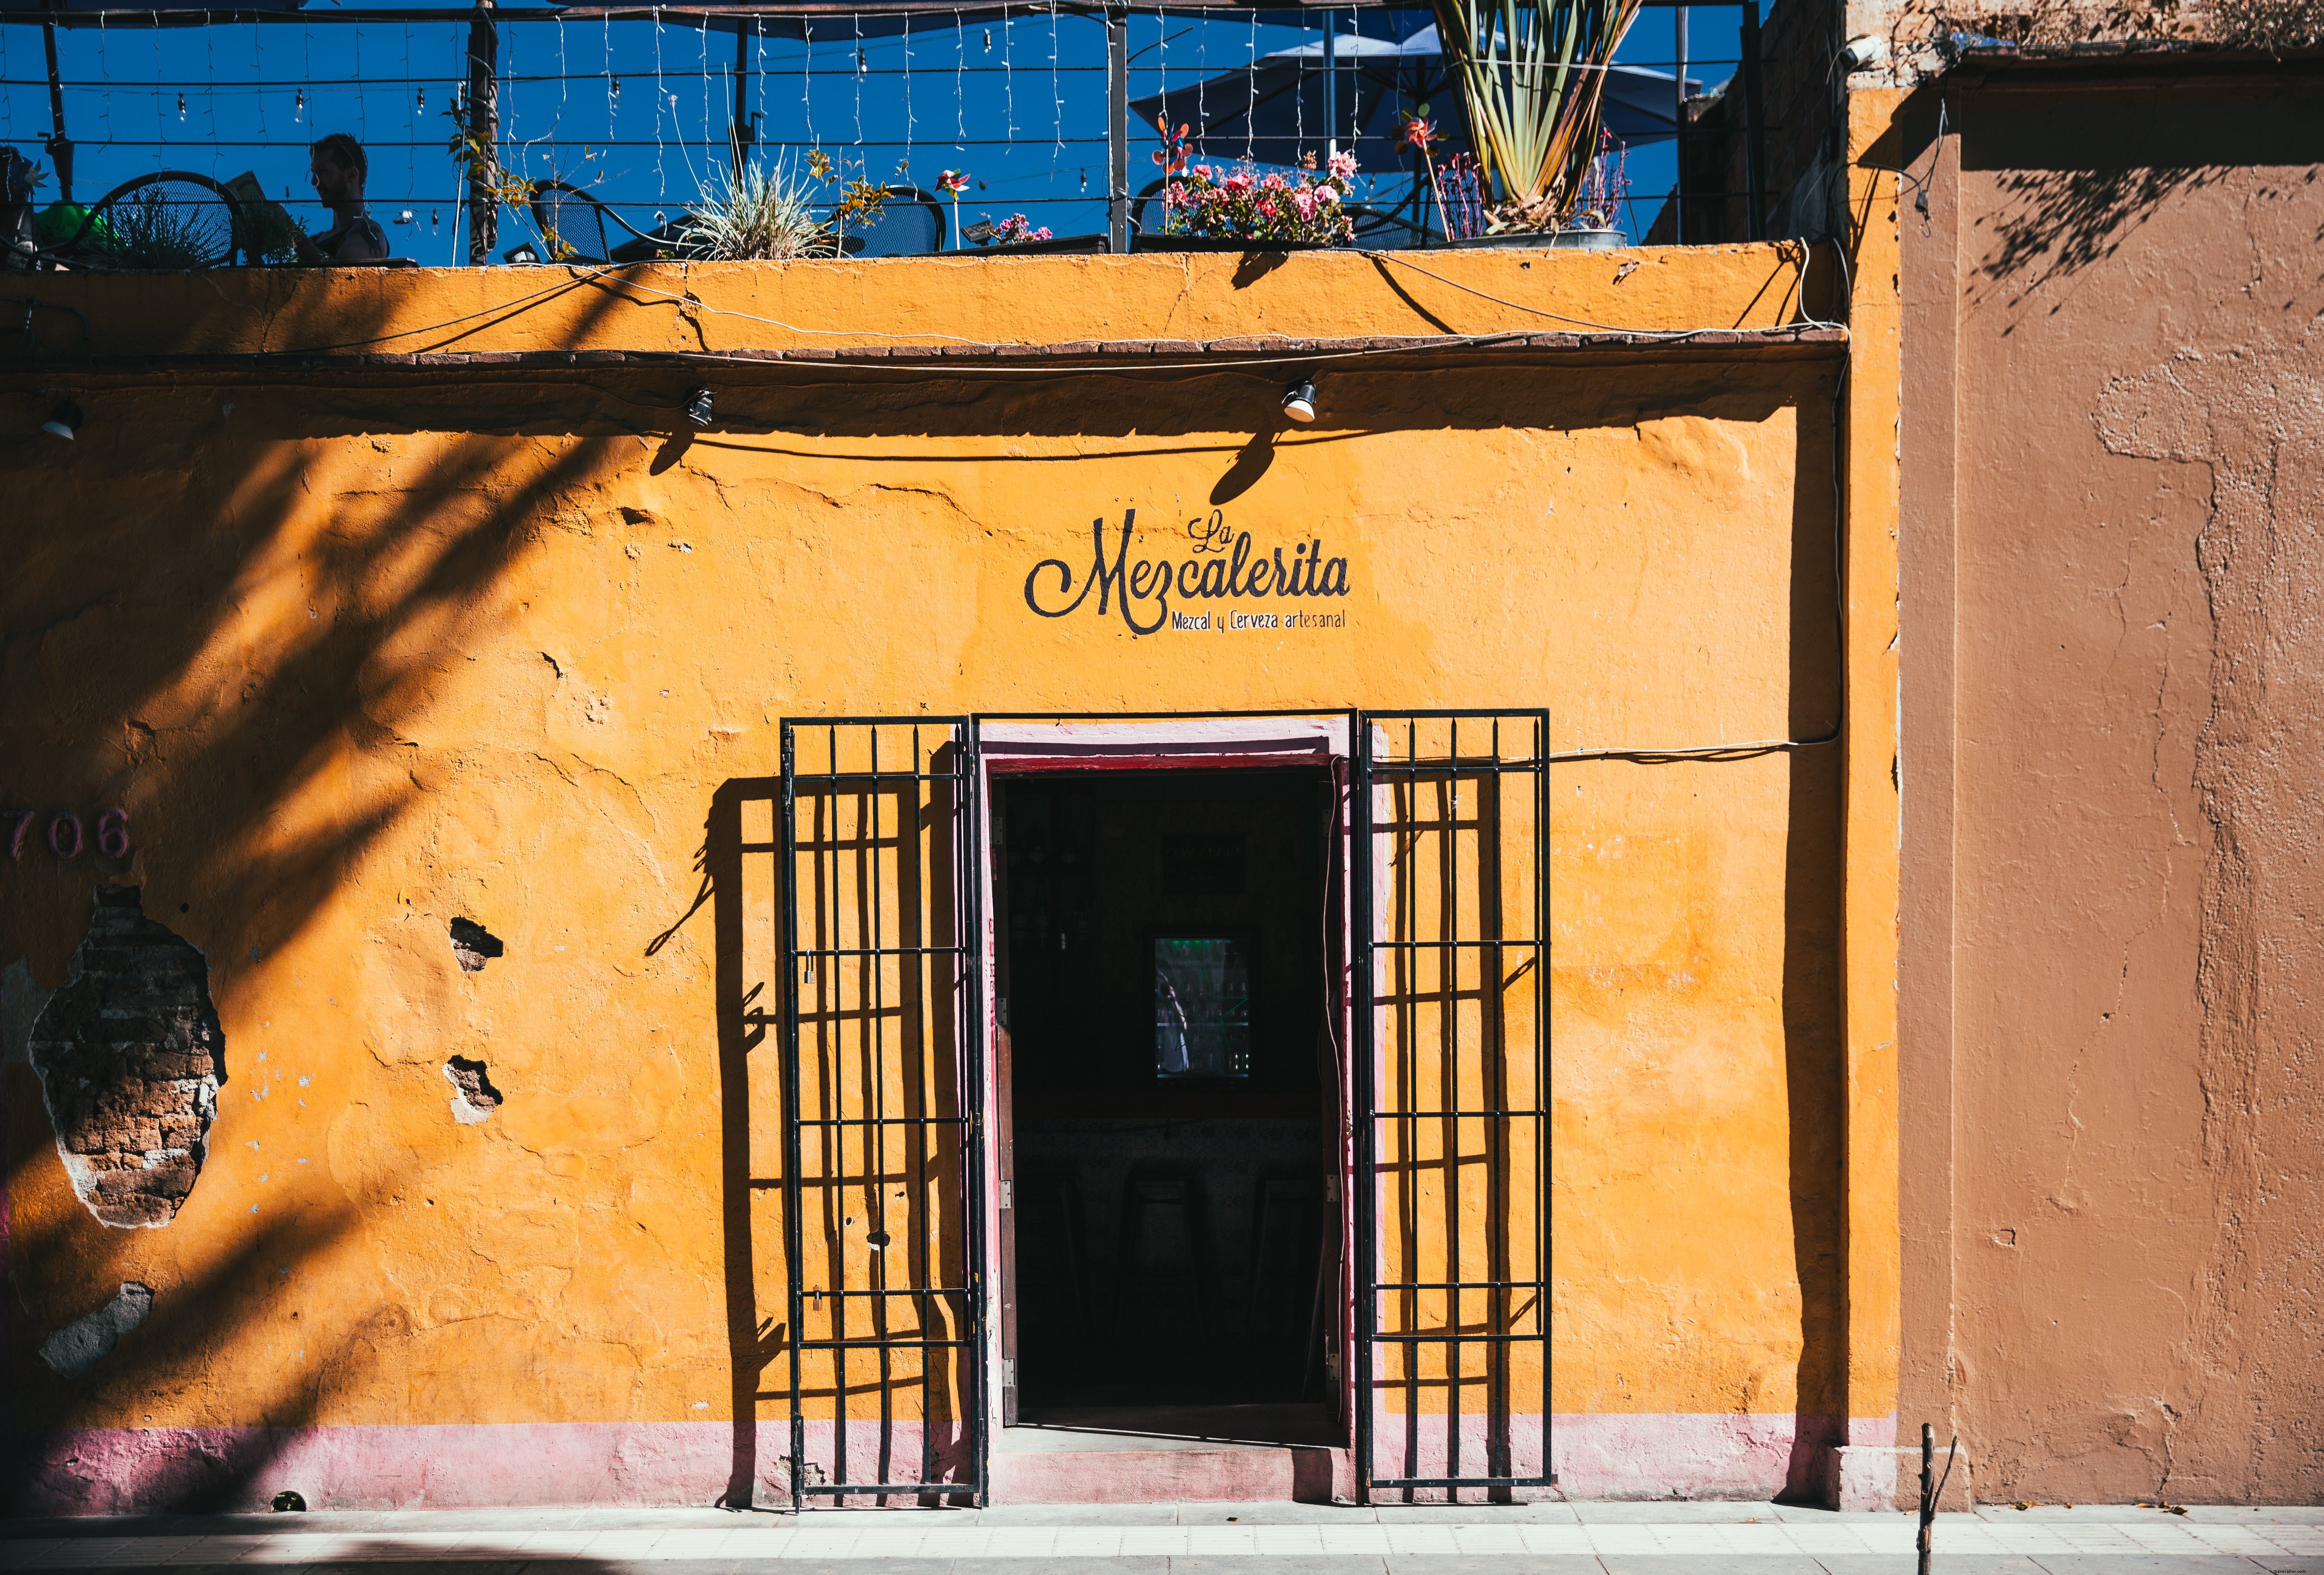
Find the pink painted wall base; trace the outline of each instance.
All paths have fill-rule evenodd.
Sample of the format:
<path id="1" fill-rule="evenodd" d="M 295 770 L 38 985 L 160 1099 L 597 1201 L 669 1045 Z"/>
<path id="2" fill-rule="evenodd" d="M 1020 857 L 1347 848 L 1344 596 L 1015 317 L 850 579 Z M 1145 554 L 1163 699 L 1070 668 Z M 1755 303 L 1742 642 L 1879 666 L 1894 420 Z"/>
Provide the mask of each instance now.
<path id="1" fill-rule="evenodd" d="M 84 1430 L 19 1441 L 9 1453 L 5 1512 L 22 1516 L 263 1509 L 278 1490 L 296 1489 L 313 1508 L 712 1506 L 746 1490 L 760 1506 L 788 1505 L 788 1425 L 761 1422 L 752 1439 L 727 1422 L 366 1427 Z M 1831 1500 L 1840 1488 L 1840 1446 L 1893 1446 L 1894 1420 L 1738 1414 L 1557 1415 L 1552 1441 L 1561 1496 L 1577 1499 L 1703 1498 Z M 1357 1497 L 1352 1460 L 1345 1449 L 1303 1448 L 993 1453 L 994 1503 L 1329 1502 Z M 808 1456 L 829 1460 L 833 1430 L 827 1423 L 809 1424 Z M 918 1433 L 894 1441 L 897 1471 L 918 1460 Z M 1383 1448 L 1381 1475 L 1410 1473 Z M 1442 1490 L 1415 1490 L 1421 1502 L 1445 1497 Z M 851 1458 L 862 1451 L 851 1428 Z"/>

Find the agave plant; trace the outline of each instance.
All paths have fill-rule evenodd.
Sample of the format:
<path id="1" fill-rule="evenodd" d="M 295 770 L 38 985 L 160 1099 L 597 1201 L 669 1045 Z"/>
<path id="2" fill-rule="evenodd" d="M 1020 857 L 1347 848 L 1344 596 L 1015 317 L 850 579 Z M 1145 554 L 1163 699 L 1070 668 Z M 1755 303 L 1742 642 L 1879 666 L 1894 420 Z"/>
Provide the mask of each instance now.
<path id="1" fill-rule="evenodd" d="M 1435 0 L 1434 9 L 1446 54 L 1455 64 L 1476 152 L 1502 191 L 1493 228 L 1554 228 L 1572 209 L 1597 152 L 1606 69 L 1638 8 L 1639 0 Z"/>
<path id="2" fill-rule="evenodd" d="M 817 185 L 810 176 L 796 173 L 779 159 L 770 168 L 748 161 L 733 170 L 722 165 L 717 171 L 722 189 L 706 192 L 678 238 L 679 250 L 690 255 L 717 261 L 781 260 L 835 254 L 836 244 L 816 206 Z"/>

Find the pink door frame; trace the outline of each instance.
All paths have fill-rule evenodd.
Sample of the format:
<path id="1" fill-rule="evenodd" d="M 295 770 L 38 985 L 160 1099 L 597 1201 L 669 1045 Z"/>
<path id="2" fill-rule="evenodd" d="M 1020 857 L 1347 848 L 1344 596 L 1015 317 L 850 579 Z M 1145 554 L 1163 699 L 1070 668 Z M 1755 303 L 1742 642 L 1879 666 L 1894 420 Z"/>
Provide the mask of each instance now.
<path id="1" fill-rule="evenodd" d="M 1337 890 L 1340 951 L 1336 995 L 1328 1004 L 1341 1049 L 1336 1101 L 1341 1117 L 1331 1202 L 1338 1209 L 1341 1245 L 1334 1330 L 1340 1423 L 1352 1431 L 1353 1334 L 1352 1088 L 1349 1069 L 1352 912 L 1349 898 L 1351 753 L 1347 714 L 1310 714 L 1302 715 L 1093 720 L 996 720 L 979 723 L 978 791 L 982 923 L 978 964 L 982 969 L 984 1109 L 999 1111 L 997 966 L 991 813 L 993 778 L 1056 771 L 1176 769 L 1322 768 L 1330 773 L 1337 793 L 1333 842 Z M 982 1352 L 987 1437 L 997 1437 L 1001 1423 L 999 1145 L 984 1145 L 985 1239 L 996 1261 L 986 1266 L 986 1348 Z"/>

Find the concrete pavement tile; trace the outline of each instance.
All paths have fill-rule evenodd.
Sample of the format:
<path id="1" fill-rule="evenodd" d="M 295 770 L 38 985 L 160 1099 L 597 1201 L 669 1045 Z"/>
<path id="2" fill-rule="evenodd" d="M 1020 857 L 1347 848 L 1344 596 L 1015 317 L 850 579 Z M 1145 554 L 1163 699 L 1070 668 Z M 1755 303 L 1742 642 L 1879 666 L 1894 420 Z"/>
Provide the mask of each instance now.
<path id="1" fill-rule="evenodd" d="M 1609 1575 L 1825 1575 L 1825 1567 L 1820 1561 L 1802 1555 L 1709 1557 L 1700 1554 L 1602 1554 L 1600 1562 Z"/>
<path id="2" fill-rule="evenodd" d="M 1523 1524 L 1575 1524 L 1579 1518 L 1575 1504 L 1546 1500 L 1524 1504 L 1379 1505 L 1373 1510 L 1383 1524 L 1446 1522 L 1486 1524 L 1502 1522 Z"/>
<path id="3" fill-rule="evenodd" d="M 2012 1554 L 1946 1554 L 1939 1552 L 1932 1558 L 1933 1575 L 2044 1575 L 2044 1566 L 2029 1557 Z M 1911 1556 L 1860 1554 L 1846 1556 L 1825 1556 L 1819 1561 L 1829 1575 L 1904 1575 L 1915 1568 Z"/>
<path id="4" fill-rule="evenodd" d="M 1529 1554 L 1521 1556 L 1474 1555 L 1402 1555 L 1391 1557 L 1387 1562 L 1388 1575 L 1601 1575 L 1604 1567 L 1594 1554 Z M 1697 1570 L 1694 1575 L 1711 1575 L 1709 1571 Z"/>
<path id="5" fill-rule="evenodd" d="M 2037 1554 L 2036 1561 L 2048 1575 L 2256 1575 L 2260 1568 L 2253 1560 L 2238 1556 L 2214 1554 L 2105 1553 Z"/>
<path id="6" fill-rule="evenodd" d="M 2270 1575 L 2324 1575 L 2324 1557 L 2302 1557 L 2277 1554 L 2255 1555 L 2249 1561 Z"/>
<path id="7" fill-rule="evenodd" d="M 1183 1506 L 1173 1503 L 1133 1505 L 996 1506 L 976 1512 L 976 1524 L 986 1526 L 1142 1526 L 1177 1524 Z"/>
<path id="8" fill-rule="evenodd" d="M 1375 1512 L 1366 1507 L 1351 1505 L 1284 1503 L 1211 1503 L 1189 1501 L 1177 1506 L 1176 1524 L 1186 1526 L 1224 1524 L 1231 1520 L 1243 1525 L 1286 1525 L 1370 1523 Z"/>
<path id="9" fill-rule="evenodd" d="M 1029 1569 L 1024 1561 L 1012 1560 L 962 1559 L 951 1561 L 948 1575 L 1169 1575 L 1185 1562 L 1160 1556 L 1133 1556 L 1107 1559 L 1084 1559 L 1067 1557 L 1046 1558 Z M 794 1567 L 787 1562 L 778 1570 L 770 1566 L 763 1575 L 797 1575 Z M 861 1568 L 852 1570 L 834 1570 L 831 1575 L 866 1575 Z M 899 1567 L 888 1564 L 881 1568 L 881 1575 Z"/>
<path id="10" fill-rule="evenodd" d="M 1386 1562 L 1379 1556 L 1309 1555 L 1244 1556 L 1182 1555 L 1169 1560 L 1169 1575 L 1380 1575 Z"/>
<path id="11" fill-rule="evenodd" d="M 2188 1518 L 2211 1518 L 2268 1521 L 2287 1524 L 2324 1525 L 2324 1506 L 2282 1506 L 2239 1509 L 2229 1506 L 2190 1506 Z"/>
<path id="12" fill-rule="evenodd" d="M 1744 1520 L 1756 1515 L 1765 1520 L 1772 1508 L 1766 1501 L 1688 1500 L 1655 1500 L 1651 1501 L 1577 1502 L 1571 1506 L 1583 1524 L 1619 1524 L 1700 1523 Z"/>

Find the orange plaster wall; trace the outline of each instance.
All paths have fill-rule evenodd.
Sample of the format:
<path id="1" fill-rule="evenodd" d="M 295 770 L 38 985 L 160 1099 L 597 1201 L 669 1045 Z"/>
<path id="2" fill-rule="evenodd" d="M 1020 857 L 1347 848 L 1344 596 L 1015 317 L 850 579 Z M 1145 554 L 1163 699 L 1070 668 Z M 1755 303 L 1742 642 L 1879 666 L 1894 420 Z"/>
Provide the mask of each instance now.
<path id="1" fill-rule="evenodd" d="M 1315 428 L 1276 437 L 1272 387 L 1230 374 L 1167 384 L 1102 378 L 722 388 L 719 429 L 671 442 L 666 378 L 355 388 L 332 376 L 84 378 L 78 442 L 9 438 L 0 612 L 0 799 L 44 809 L 129 807 L 136 852 L 104 872 L 208 954 L 229 1066 L 207 1169 L 174 1224 L 136 1233 L 102 1228 L 69 1195 L 30 1070 L 8 1066 L 13 1374 L 27 1421 L 73 1426 L 724 1419 L 737 1391 L 720 1226 L 723 1190 L 768 1168 L 775 1108 L 749 1113 L 753 1163 L 722 1144 L 711 911 L 696 906 L 706 815 L 721 784 L 773 775 L 780 715 L 911 711 L 1549 705 L 1558 749 L 1691 745 L 1813 734 L 1834 698 L 1831 363 L 1700 360 L 1622 366 L 1489 365 L 1334 375 Z M 1725 763 L 1562 765 L 1554 774 L 1556 1410 L 1614 1414 L 1845 1414 L 1841 1266 L 1843 1064 L 1840 761 L 1807 751 Z M 1229 258 L 659 271 L 648 277 L 729 312 L 992 339 L 1481 330 L 1546 319 L 1380 262 L 1304 255 L 1238 287 Z M 483 312 L 473 327 L 394 340 L 396 349 L 795 343 L 791 331 L 673 303 L 627 306 L 591 281 L 512 318 L 490 309 L 566 276 L 547 271 L 315 277 L 140 281 L 60 280 L 108 353 L 339 343 Z M 1133 638 L 1118 620 L 1029 613 L 1024 576 L 1043 557 L 1087 564 L 1091 520 L 1133 510 L 1157 548 L 1213 499 L 1262 548 L 1314 537 L 1350 560 L 1345 630 Z M 1432 272 L 1559 316 L 1663 329 L 1776 320 L 1793 310 L 1795 253 L 1763 247 L 1594 256 L 1425 258 Z M 34 854 L 0 872 L 0 957 L 19 1002 L 61 981 L 100 867 Z M 40 1339 L 137 1277 L 156 1289 L 153 1316 L 86 1380 L 66 1385 L 32 1359 Z M 453 1054 L 485 1060 L 508 1101 L 483 1126 L 455 1125 L 441 1065 Z M 508 948 L 477 975 L 455 968 L 445 925 L 481 920 Z M 779 1237 L 759 1208 L 760 1317 L 779 1303 Z M 21 376 L 0 391 L 14 432 L 45 397 Z"/>

